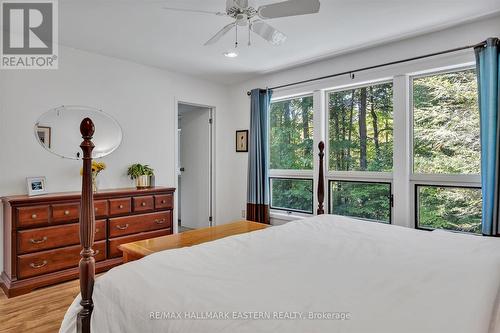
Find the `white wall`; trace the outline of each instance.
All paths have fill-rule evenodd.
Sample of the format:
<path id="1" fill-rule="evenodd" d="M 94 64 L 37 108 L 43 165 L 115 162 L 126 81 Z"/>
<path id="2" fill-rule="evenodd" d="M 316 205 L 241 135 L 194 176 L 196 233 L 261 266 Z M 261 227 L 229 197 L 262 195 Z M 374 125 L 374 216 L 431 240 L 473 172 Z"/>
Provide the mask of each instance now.
<path id="1" fill-rule="evenodd" d="M 249 118 L 250 100 L 246 92 L 253 88 L 266 88 L 350 70 L 408 58 L 467 45 L 473 45 L 482 41 L 489 37 L 500 36 L 500 15 L 494 17 L 433 33 L 392 43 L 383 46 L 357 50 L 358 51 L 302 66 L 261 76 L 233 87 L 231 91 L 230 105 L 234 112 L 233 120 L 238 127 L 249 128 Z M 404 73 L 415 72 L 430 68 L 436 68 L 474 61 L 473 50 L 447 55 L 385 68 L 357 73 L 355 79 L 351 80 L 348 75 L 336 78 L 275 91 L 273 96 L 277 97 L 316 91 L 315 90 L 354 84 L 377 79 L 394 77 Z M 235 179 L 246 177 L 247 167 L 247 155 L 237 156 L 231 177 Z M 234 182 L 234 198 L 237 198 L 240 209 L 245 209 L 246 193 L 246 186 L 244 182 Z"/>
<path id="2" fill-rule="evenodd" d="M 52 192 L 80 190 L 79 162 L 59 158 L 43 150 L 36 141 L 33 132 L 33 124 L 44 111 L 65 104 L 87 105 L 102 109 L 118 120 L 124 130 L 124 138 L 121 147 L 111 155 L 103 159 L 109 167 L 100 176 L 100 188 L 130 187 L 134 184 L 125 176 L 127 165 L 137 162 L 150 164 L 155 170 L 157 186 L 173 186 L 175 182 L 174 147 L 175 138 L 174 109 L 176 99 L 199 104 L 215 106 L 218 118 L 216 139 L 217 161 L 216 189 L 217 201 L 216 213 L 217 223 L 225 223 L 240 218 L 239 206 L 233 202 L 233 184 L 242 180 L 226 177 L 233 172 L 231 160 L 235 157 L 233 137 L 236 128 L 232 122 L 232 110 L 228 106 L 227 87 L 150 67 L 69 48 L 61 47 L 60 52 L 60 68 L 53 71 L 0 71 L 0 196 L 26 193 L 25 178 L 29 176 L 47 176 L 47 189 Z"/>

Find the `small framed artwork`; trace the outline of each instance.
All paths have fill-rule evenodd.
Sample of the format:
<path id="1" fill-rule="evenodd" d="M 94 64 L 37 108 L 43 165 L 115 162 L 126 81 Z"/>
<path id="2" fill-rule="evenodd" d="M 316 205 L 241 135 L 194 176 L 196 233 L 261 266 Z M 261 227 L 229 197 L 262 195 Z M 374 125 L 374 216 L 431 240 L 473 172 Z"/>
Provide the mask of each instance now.
<path id="1" fill-rule="evenodd" d="M 37 132 L 38 139 L 42 145 L 46 146 L 45 147 L 50 149 L 51 147 L 51 127 L 43 126 L 37 126 L 36 130 Z"/>
<path id="2" fill-rule="evenodd" d="M 46 178 L 44 177 L 28 177 L 27 179 L 27 183 L 28 195 L 31 196 L 39 195 L 47 193 L 46 192 Z"/>
<path id="3" fill-rule="evenodd" d="M 248 152 L 248 139 L 249 131 L 247 130 L 238 130 L 240 131 L 236 131 L 236 152 Z"/>

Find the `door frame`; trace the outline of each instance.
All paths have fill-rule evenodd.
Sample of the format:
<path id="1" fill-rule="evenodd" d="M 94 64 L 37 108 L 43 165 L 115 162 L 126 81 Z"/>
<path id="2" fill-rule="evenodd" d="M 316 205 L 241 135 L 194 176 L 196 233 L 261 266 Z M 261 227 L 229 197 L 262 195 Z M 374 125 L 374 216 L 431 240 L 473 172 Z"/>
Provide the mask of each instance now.
<path id="1" fill-rule="evenodd" d="M 174 213 L 173 234 L 178 233 L 178 215 L 179 209 L 178 202 L 179 185 L 178 178 L 178 171 L 177 167 L 179 163 L 178 159 L 179 153 L 179 139 L 178 130 L 179 124 L 178 120 L 179 112 L 179 104 L 181 104 L 198 107 L 205 108 L 210 110 L 212 122 L 209 136 L 211 151 L 211 160 L 208 174 L 210 183 L 209 188 L 209 207 L 212 218 L 212 222 L 208 222 L 208 226 L 213 226 L 217 225 L 216 212 L 216 158 L 216 107 L 208 104 L 203 104 L 185 101 L 181 99 L 175 98 L 174 113 L 174 185 L 176 189 L 174 196 Z"/>

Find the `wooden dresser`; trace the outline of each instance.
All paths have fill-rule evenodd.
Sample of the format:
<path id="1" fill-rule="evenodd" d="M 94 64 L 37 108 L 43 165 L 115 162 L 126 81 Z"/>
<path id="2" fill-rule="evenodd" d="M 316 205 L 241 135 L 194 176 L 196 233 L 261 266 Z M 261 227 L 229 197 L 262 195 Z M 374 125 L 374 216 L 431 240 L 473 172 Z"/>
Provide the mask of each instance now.
<path id="1" fill-rule="evenodd" d="M 14 196 L 2 198 L 4 219 L 3 249 L 4 267 L 0 277 L 0 286 L 9 298 L 27 293 L 34 289 L 78 277 L 78 263 L 80 259 L 79 228 L 80 193 L 55 193 L 36 197 Z M 94 193 L 94 203 L 96 222 L 94 247 L 97 272 L 102 272 L 122 263 L 122 252 L 117 248 L 120 244 L 172 234 L 173 226 L 173 196 L 175 189 L 158 187 L 144 190 L 129 189 L 107 190 Z"/>

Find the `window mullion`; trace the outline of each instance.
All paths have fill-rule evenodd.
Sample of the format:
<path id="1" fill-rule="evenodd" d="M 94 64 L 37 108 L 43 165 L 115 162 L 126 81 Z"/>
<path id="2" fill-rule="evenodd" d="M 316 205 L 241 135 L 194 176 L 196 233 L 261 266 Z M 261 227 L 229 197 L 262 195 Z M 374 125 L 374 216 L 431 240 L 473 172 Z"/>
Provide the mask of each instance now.
<path id="1" fill-rule="evenodd" d="M 411 128 L 410 105 L 410 85 L 408 76 L 403 75 L 395 77 L 393 82 L 394 92 L 393 98 L 394 106 L 394 129 L 393 133 L 394 137 L 393 170 L 393 193 L 394 197 L 393 220 L 393 224 L 408 227 L 412 227 L 412 205 L 410 205 L 411 200 L 410 177 L 411 162 L 410 153 Z"/>

